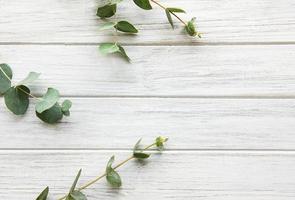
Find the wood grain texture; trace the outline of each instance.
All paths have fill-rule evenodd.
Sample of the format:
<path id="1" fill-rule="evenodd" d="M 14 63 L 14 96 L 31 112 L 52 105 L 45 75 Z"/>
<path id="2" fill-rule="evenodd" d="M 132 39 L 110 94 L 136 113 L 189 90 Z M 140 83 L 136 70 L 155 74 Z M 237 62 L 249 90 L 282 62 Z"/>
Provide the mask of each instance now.
<path id="1" fill-rule="evenodd" d="M 160 134 L 169 137 L 171 141 L 168 147 L 170 149 L 263 149 L 276 149 L 293 150 L 295 145 L 294 128 L 295 104 L 293 99 L 216 99 L 138 98 L 73 98 L 72 116 L 64 119 L 61 123 L 55 126 L 49 126 L 44 124 L 35 116 L 32 103 L 30 111 L 22 118 L 18 118 L 9 113 L 2 105 L 0 109 L 1 133 L 0 148 L 19 148 L 38 149 L 42 148 L 65 149 L 131 149 L 136 141 L 140 138 L 150 141 Z"/>
<path id="2" fill-rule="evenodd" d="M 43 43 L 97 43 L 115 40 L 131 44 L 174 44 L 227 43 L 260 42 L 295 42 L 295 4 L 293 0 L 284 0 L 280 1 L 266 0 L 250 0 L 246 1 L 240 0 L 231 1 L 225 0 L 182 0 L 181 2 L 178 0 L 160 1 L 164 4 L 171 7 L 176 6 L 181 7 L 187 11 L 188 15 L 184 15 L 184 19 L 188 20 L 193 16 L 197 17 L 197 23 L 200 31 L 204 33 L 201 40 L 191 38 L 185 35 L 181 27 L 173 31 L 167 21 L 164 11 L 155 6 L 153 11 L 145 11 L 138 8 L 134 5 L 132 1 L 125 1 L 121 3 L 118 9 L 118 15 L 114 20 L 122 19 L 129 20 L 137 26 L 140 32 L 137 36 L 133 37 L 121 34 L 117 35 L 103 31 L 99 31 L 99 26 L 103 23 L 95 15 L 99 2 L 95 0 L 73 0 L 69 1 L 51 0 L 39 0 L 36 4 L 36 0 L 16 1 L 6 1 L 2 0 L 0 8 L 0 43 L 14 43 L 19 42 L 28 43 L 32 42 Z"/>
<path id="3" fill-rule="evenodd" d="M 295 45 L 234 46 L 166 47 L 150 46 L 152 47 L 136 46 L 126 47 L 133 60 L 131 65 L 120 58 L 112 56 L 101 56 L 96 46 L 61 46 L 27 45 L 23 46 L 9 45 L 0 50 L 0 61 L 9 63 L 15 72 L 15 80 L 20 80 L 30 71 L 42 72 L 41 80 L 33 84 L 32 90 L 37 94 L 45 93 L 47 86 L 58 88 L 63 96 L 192 96 L 275 96 L 279 97 L 286 96 L 294 96 L 295 86 L 295 72 L 293 64 L 295 60 Z M 38 84 L 38 88 L 33 87 Z"/>
<path id="4" fill-rule="evenodd" d="M 131 162 L 119 169 L 123 182 L 123 187 L 119 190 L 110 189 L 107 183 L 103 180 L 85 191 L 89 200 L 100 199 L 108 200 L 113 199 L 147 200 L 154 199 L 173 199 L 182 200 L 186 199 L 223 200 L 233 199 L 250 200 L 256 199 L 263 200 L 271 200 L 275 199 L 286 200 L 293 200 L 295 196 L 294 188 L 295 182 L 295 156 L 294 152 L 269 153 L 253 152 L 165 152 L 164 154 L 152 156 L 150 160 L 145 163 Z M 65 151 L 61 152 L 51 151 L 20 151 L 12 152 L 0 151 L 1 164 L 0 179 L 0 197 L 5 200 L 24 199 L 35 199 L 37 194 L 47 185 L 52 188 L 52 199 L 56 199 L 68 191 L 78 170 L 83 167 L 83 171 L 79 185 L 102 173 L 108 159 L 115 153 L 119 162 L 129 156 L 129 152 L 89 151 Z"/>

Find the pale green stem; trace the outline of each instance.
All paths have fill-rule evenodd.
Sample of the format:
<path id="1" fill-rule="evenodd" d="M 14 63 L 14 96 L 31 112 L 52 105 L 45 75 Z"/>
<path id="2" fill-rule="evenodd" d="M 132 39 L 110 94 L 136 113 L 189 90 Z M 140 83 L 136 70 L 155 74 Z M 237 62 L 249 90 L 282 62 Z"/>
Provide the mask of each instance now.
<path id="1" fill-rule="evenodd" d="M 104 171 L 104 173 L 98 176 L 94 179 L 83 185 L 76 190 L 79 191 L 80 191 L 90 186 L 106 176 L 107 175 Z M 129 161 L 135 158 L 133 155 L 123 161 L 116 165 L 113 169 L 116 169 L 127 163 Z M 154 144 L 149 145 L 143 149 L 144 150 L 142 151 L 147 150 L 151 148 L 156 145 L 156 143 L 152 143 Z M 66 195 L 62 197 L 57 200 L 62 200 L 66 198 L 68 196 Z"/>

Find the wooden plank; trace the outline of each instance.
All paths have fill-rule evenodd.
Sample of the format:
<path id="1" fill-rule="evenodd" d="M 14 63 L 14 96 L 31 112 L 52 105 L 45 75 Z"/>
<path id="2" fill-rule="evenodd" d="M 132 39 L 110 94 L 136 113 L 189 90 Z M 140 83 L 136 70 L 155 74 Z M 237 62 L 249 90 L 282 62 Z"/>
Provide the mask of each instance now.
<path id="1" fill-rule="evenodd" d="M 103 180 L 85 191 L 89 200 L 100 199 L 128 199 L 132 200 L 141 199 L 145 200 L 152 199 L 189 199 L 220 200 L 236 199 L 249 200 L 257 199 L 270 200 L 278 199 L 285 200 L 295 199 L 294 185 L 295 181 L 295 157 L 294 152 L 269 153 L 253 152 L 166 152 L 161 155 L 154 156 L 146 163 L 131 162 L 119 169 L 123 182 L 123 187 L 119 190 L 110 189 L 108 184 Z M 7 200 L 24 199 L 35 199 L 37 194 L 48 184 L 52 189 L 52 200 L 67 192 L 77 172 L 80 168 L 84 170 L 79 184 L 84 183 L 97 175 L 104 170 L 106 163 L 110 156 L 116 154 L 119 162 L 128 156 L 128 152 L 73 151 L 20 151 L 12 152 L 0 151 L 1 164 L 0 177 L 0 197 Z"/>
<path id="2" fill-rule="evenodd" d="M 23 46 L 9 45 L 2 48 L 0 56 L 1 62 L 8 62 L 15 71 L 15 80 L 20 80 L 30 71 L 37 71 L 43 74 L 37 83 L 38 87 L 32 87 L 33 91 L 38 94 L 45 92 L 48 86 L 57 87 L 64 96 L 214 96 L 294 96 L 295 86 L 295 70 L 291 63 L 295 63 L 295 45 L 237 46 L 163 47 L 154 46 L 150 47 L 138 46 L 130 46 L 126 48 L 133 60 L 131 65 L 120 58 L 102 56 L 98 51 L 96 46 L 61 46 L 27 45 Z"/>
<path id="3" fill-rule="evenodd" d="M 2 103 L 0 110 L 1 132 L 0 148 L 26 148 L 33 149 L 38 148 L 93 149 L 131 149 L 139 138 L 143 138 L 147 141 L 151 141 L 160 134 L 169 137 L 171 142 L 167 148 L 172 149 L 283 149 L 287 150 L 294 149 L 295 142 L 294 131 L 295 126 L 294 121 L 295 112 L 293 99 L 224 99 L 146 98 L 72 98 L 73 102 L 72 117 L 64 119 L 58 126 L 49 126 L 42 123 L 35 117 L 33 102 L 26 116 L 22 118 L 16 117 L 8 112 Z"/>
<path id="4" fill-rule="evenodd" d="M 140 30 L 140 34 L 135 37 L 118 34 L 117 36 L 110 32 L 99 31 L 99 26 L 103 23 L 95 15 L 99 3 L 94 0 L 74 0 L 70 1 L 50 0 L 39 0 L 36 4 L 36 0 L 29 0 L 25 1 L 1 1 L 0 14 L 0 43 L 30 42 L 45 43 L 97 43 L 115 40 L 126 43 L 135 44 L 185 44 L 215 43 L 272 42 L 295 42 L 295 4 L 293 0 L 284 0 L 280 1 L 266 0 L 250 0 L 246 1 L 240 0 L 231 1 L 225 0 L 214 1 L 210 0 L 202 0 L 198 1 L 192 0 L 175 0 L 163 1 L 162 3 L 170 7 L 179 6 L 186 10 L 188 14 L 183 16 L 187 21 L 193 16 L 197 17 L 198 26 L 200 31 L 204 33 L 202 40 L 194 40 L 183 34 L 182 28 L 173 31 L 168 23 L 164 11 L 155 6 L 155 10 L 147 12 L 136 7 L 132 2 L 128 1 L 121 3 L 118 9 L 118 16 L 113 20 L 128 20 L 135 24 Z"/>

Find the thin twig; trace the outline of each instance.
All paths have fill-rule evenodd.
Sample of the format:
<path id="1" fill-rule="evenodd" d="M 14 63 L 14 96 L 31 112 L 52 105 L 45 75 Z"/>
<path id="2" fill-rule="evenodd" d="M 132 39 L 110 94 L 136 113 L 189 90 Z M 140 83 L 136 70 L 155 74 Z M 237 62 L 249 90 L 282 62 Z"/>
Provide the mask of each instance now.
<path id="1" fill-rule="evenodd" d="M 104 171 L 104 173 L 98 176 L 94 179 L 83 185 L 76 190 L 80 191 L 87 188 L 95 183 L 106 176 L 107 175 Z M 116 165 L 113 169 L 116 169 L 122 166 L 128 162 L 129 161 L 135 158 L 133 155 L 123 161 Z M 155 143 L 152 144 L 147 146 L 143 149 L 144 150 L 142 151 L 147 150 L 151 148 L 157 144 Z M 68 196 L 66 195 L 62 197 L 57 200 L 62 200 L 66 198 Z"/>

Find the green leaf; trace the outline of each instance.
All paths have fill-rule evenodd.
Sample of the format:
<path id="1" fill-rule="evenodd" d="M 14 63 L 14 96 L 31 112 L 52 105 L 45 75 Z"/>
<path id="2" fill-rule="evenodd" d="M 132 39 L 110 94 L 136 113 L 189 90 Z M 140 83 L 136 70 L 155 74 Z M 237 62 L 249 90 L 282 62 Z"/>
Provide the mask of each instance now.
<path id="1" fill-rule="evenodd" d="M 104 24 L 98 29 L 101 30 L 106 30 L 114 28 L 114 26 L 117 24 L 113 22 L 109 22 Z"/>
<path id="2" fill-rule="evenodd" d="M 194 37 L 195 36 L 199 36 L 197 37 L 201 38 L 200 32 L 199 34 L 196 30 L 195 22 L 196 18 L 192 18 L 187 24 L 185 27 L 186 30 L 189 35 Z"/>
<path id="3" fill-rule="evenodd" d="M 155 143 L 156 141 L 156 146 L 161 149 L 164 147 L 164 143 L 168 141 L 168 138 L 165 138 L 161 136 L 159 137 L 157 137 Z"/>
<path id="4" fill-rule="evenodd" d="M 117 44 L 115 43 L 104 43 L 100 45 L 99 48 L 100 52 L 103 54 L 107 54 L 114 53 L 119 51 L 119 48 Z"/>
<path id="5" fill-rule="evenodd" d="M 152 8 L 151 4 L 150 4 L 149 0 L 133 0 L 136 5 L 141 8 L 147 10 L 151 10 Z"/>
<path id="6" fill-rule="evenodd" d="M 121 178 L 117 172 L 112 169 L 108 174 L 107 172 L 106 178 L 109 184 L 114 187 L 121 187 L 122 183 Z"/>
<path id="7" fill-rule="evenodd" d="M 43 121 L 43 122 L 51 124 L 54 124 L 61 120 L 63 118 L 63 114 L 61 106 L 57 103 L 54 106 L 49 109 L 44 111 L 45 112 L 39 113 L 36 110 L 36 113 L 37 117 Z"/>
<path id="8" fill-rule="evenodd" d="M 183 9 L 179 8 L 167 8 L 170 12 L 175 13 L 186 13 Z"/>
<path id="9" fill-rule="evenodd" d="M 5 93 L 11 86 L 11 81 L 13 74 L 11 68 L 6 64 L 0 64 L 0 95 Z"/>
<path id="10" fill-rule="evenodd" d="M 114 27 L 118 30 L 123 32 L 130 33 L 138 33 L 138 30 L 130 23 L 126 21 L 119 21 Z"/>
<path id="11" fill-rule="evenodd" d="M 67 200 L 87 200 L 87 198 L 82 192 L 78 191 L 74 191 L 68 195 L 66 199 Z"/>
<path id="12" fill-rule="evenodd" d="M 168 18 L 168 20 L 174 30 L 174 25 L 173 20 L 171 14 L 172 13 L 185 13 L 185 11 L 179 8 L 166 8 L 165 10 L 167 18 Z"/>
<path id="13" fill-rule="evenodd" d="M 72 106 L 72 102 L 69 100 L 65 100 L 62 104 L 62 111 L 64 112 L 69 111 L 69 110 Z"/>
<path id="14" fill-rule="evenodd" d="M 108 18 L 113 16 L 116 12 L 117 8 L 117 4 L 109 4 L 102 7 L 99 7 L 97 10 L 97 11 L 96 15 L 101 18 Z"/>
<path id="15" fill-rule="evenodd" d="M 71 193 L 75 190 L 76 186 L 81 174 L 82 170 L 81 168 L 78 172 L 78 174 L 77 174 L 75 179 L 70 189 L 69 193 Z"/>
<path id="16" fill-rule="evenodd" d="M 114 187 L 119 187 L 123 184 L 122 183 L 121 179 L 119 175 L 112 167 L 112 165 L 114 161 L 115 157 L 113 155 L 108 162 L 107 164 L 106 171 L 106 178 L 109 184 L 110 184 Z"/>
<path id="17" fill-rule="evenodd" d="M 131 59 L 130 59 L 126 53 L 126 52 L 122 46 L 118 44 L 117 45 L 119 48 L 119 53 L 123 56 L 121 57 L 125 58 L 126 61 L 130 62 Z"/>
<path id="18" fill-rule="evenodd" d="M 126 53 L 123 47 L 117 43 L 104 43 L 99 46 L 100 53 L 101 52 L 103 54 L 119 53 L 122 57 L 128 61 L 130 61 L 130 59 Z"/>
<path id="19" fill-rule="evenodd" d="M 83 169 L 80 169 L 70 189 L 68 196 L 67 195 L 66 200 L 87 200 L 86 196 L 81 192 L 76 190 L 75 191 L 76 186 L 81 174 L 82 170 Z"/>
<path id="20" fill-rule="evenodd" d="M 150 157 L 150 154 L 142 153 L 144 152 L 140 149 L 140 145 L 141 139 L 135 144 L 133 151 L 133 156 L 138 159 L 146 159 Z"/>
<path id="21" fill-rule="evenodd" d="M 173 29 L 174 29 L 174 26 L 171 14 L 169 10 L 167 9 L 165 9 L 166 15 L 169 22 Z"/>
<path id="22" fill-rule="evenodd" d="M 148 154 L 141 152 L 136 152 L 132 154 L 134 155 L 133 156 L 138 159 L 146 159 L 150 157 L 150 154 Z"/>
<path id="23" fill-rule="evenodd" d="M 65 100 L 62 104 L 62 111 L 65 116 L 70 116 L 70 111 L 69 111 L 72 106 L 72 102 L 69 100 Z"/>
<path id="24" fill-rule="evenodd" d="M 36 107 L 36 111 L 39 113 L 41 113 L 55 105 L 58 100 L 59 100 L 59 94 L 58 90 L 57 90 L 53 88 L 48 88 L 48 89 L 46 93 L 42 98 L 42 99 L 37 102 Z"/>
<path id="25" fill-rule="evenodd" d="M 115 157 L 113 155 L 109 160 L 107 164 L 106 171 L 106 173 L 110 172 L 112 168 L 112 165 L 114 161 Z"/>
<path id="26" fill-rule="evenodd" d="M 40 194 L 36 199 L 37 200 L 46 200 L 48 195 L 49 189 L 49 187 L 46 187 Z"/>
<path id="27" fill-rule="evenodd" d="M 30 91 L 27 87 L 22 85 L 22 86 L 15 87 L 11 87 L 4 95 L 5 103 L 8 109 L 16 115 L 21 115 L 25 114 L 28 108 L 29 104 L 29 95 Z"/>
<path id="28" fill-rule="evenodd" d="M 24 79 L 15 85 L 18 86 L 23 85 L 27 85 L 33 82 L 38 79 L 38 78 L 40 75 L 40 73 L 32 72 L 30 72 L 25 79 Z"/>
<path id="29" fill-rule="evenodd" d="M 133 149 L 133 152 L 135 152 L 139 150 L 139 147 L 142 139 L 139 139 L 135 145 Z"/>

